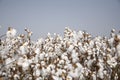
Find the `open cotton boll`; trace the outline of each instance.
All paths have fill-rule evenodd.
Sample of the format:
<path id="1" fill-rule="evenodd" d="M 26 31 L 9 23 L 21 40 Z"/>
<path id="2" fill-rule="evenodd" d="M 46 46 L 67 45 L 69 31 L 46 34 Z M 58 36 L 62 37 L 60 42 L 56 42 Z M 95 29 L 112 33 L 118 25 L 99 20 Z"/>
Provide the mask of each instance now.
<path id="1" fill-rule="evenodd" d="M 104 78 L 103 69 L 100 68 L 98 71 L 98 77 L 102 79 Z"/>
<path id="2" fill-rule="evenodd" d="M 45 53 L 40 53 L 39 56 L 40 60 L 43 60 L 45 56 Z"/>
<path id="3" fill-rule="evenodd" d="M 111 66 L 109 67 L 115 67 L 117 64 L 117 62 L 114 57 L 112 59 L 111 57 L 108 61 L 107 59 L 107 63 Z"/>
<path id="4" fill-rule="evenodd" d="M 74 50 L 72 50 L 71 58 L 72 57 L 73 58 L 77 58 L 78 57 L 78 53 Z"/>
<path id="5" fill-rule="evenodd" d="M 16 80 L 20 79 L 20 76 L 17 74 L 14 75 L 14 80 Z"/>
<path id="6" fill-rule="evenodd" d="M 28 70 L 29 66 L 29 62 L 27 60 L 23 62 L 22 65 L 22 70 L 24 71 Z"/>
<path id="7" fill-rule="evenodd" d="M 43 61 L 41 61 L 41 65 L 44 66 L 45 66 L 46 63 Z"/>
<path id="8" fill-rule="evenodd" d="M 94 61 L 90 59 L 89 61 L 88 59 L 87 65 L 89 69 L 90 69 L 93 62 Z"/>
<path id="9" fill-rule="evenodd" d="M 108 42 L 110 46 L 112 46 L 114 41 L 114 38 L 110 38 L 109 40 L 108 38 Z"/>
<path id="10" fill-rule="evenodd" d="M 19 66 L 23 66 L 22 65 L 24 61 L 24 60 L 21 56 L 17 61 L 17 65 Z"/>
<path id="11" fill-rule="evenodd" d="M 76 57 L 72 59 L 72 62 L 75 63 L 79 61 L 79 59 L 80 58 Z"/>
<path id="12" fill-rule="evenodd" d="M 79 37 L 79 38 L 83 38 L 83 31 L 78 31 L 78 33 L 77 33 Z"/>
<path id="13" fill-rule="evenodd" d="M 42 77 L 38 77 L 34 80 L 43 80 Z"/>
<path id="14" fill-rule="evenodd" d="M 73 78 L 69 75 L 67 75 L 67 79 L 65 80 L 73 80 Z"/>
<path id="15" fill-rule="evenodd" d="M 96 80 L 96 74 L 97 73 L 93 72 L 92 77 L 93 80 Z"/>
<path id="16" fill-rule="evenodd" d="M 15 60 L 11 58 L 7 58 L 5 61 L 6 65 L 9 64 Z"/>
<path id="17" fill-rule="evenodd" d="M 35 52 L 37 55 L 40 53 L 40 49 L 38 48 L 37 49 L 36 47 Z"/>
<path id="18" fill-rule="evenodd" d="M 12 37 L 16 37 L 15 36 L 17 32 L 16 29 L 9 27 L 7 32 L 6 35 L 8 38 Z"/>
<path id="19" fill-rule="evenodd" d="M 62 64 L 64 64 L 64 60 L 60 60 L 59 63 L 60 64 L 64 65 Z"/>
<path id="20" fill-rule="evenodd" d="M 24 55 L 25 54 L 28 52 L 28 48 L 27 50 L 28 46 L 27 47 L 28 43 L 29 42 L 25 42 L 22 46 L 20 46 L 19 50 L 20 48 L 20 54 Z"/>
<path id="21" fill-rule="evenodd" d="M 62 78 L 57 76 L 52 76 L 54 80 L 62 80 Z"/>
<path id="22" fill-rule="evenodd" d="M 66 55 L 62 54 L 61 57 L 63 60 L 68 60 L 68 57 Z"/>
<path id="23" fill-rule="evenodd" d="M 35 76 L 40 76 L 40 70 L 38 68 L 35 73 L 37 75 Z"/>
<path id="24" fill-rule="evenodd" d="M 12 66 L 12 62 L 16 60 L 12 58 L 7 58 L 5 61 L 6 66 L 7 64 L 6 68 L 10 68 L 8 67 Z"/>
<path id="25" fill-rule="evenodd" d="M 119 58 L 120 56 L 120 42 L 117 46 L 117 51 Z"/>
<path id="26" fill-rule="evenodd" d="M 73 50 L 74 46 L 72 45 L 70 45 L 68 49 L 69 53 L 70 52 Z"/>
<path id="27" fill-rule="evenodd" d="M 90 48 L 93 48 L 94 45 L 94 41 L 92 40 L 90 40 L 89 45 Z"/>

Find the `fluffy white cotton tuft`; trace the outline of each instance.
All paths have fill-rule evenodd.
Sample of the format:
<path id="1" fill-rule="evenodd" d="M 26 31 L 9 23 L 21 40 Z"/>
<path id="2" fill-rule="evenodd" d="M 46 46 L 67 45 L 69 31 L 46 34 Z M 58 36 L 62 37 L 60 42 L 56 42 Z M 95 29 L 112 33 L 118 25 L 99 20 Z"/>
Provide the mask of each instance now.
<path id="1" fill-rule="evenodd" d="M 15 36 L 17 32 L 16 29 L 10 27 L 7 32 L 6 34 L 8 38 L 12 37 L 16 37 Z"/>

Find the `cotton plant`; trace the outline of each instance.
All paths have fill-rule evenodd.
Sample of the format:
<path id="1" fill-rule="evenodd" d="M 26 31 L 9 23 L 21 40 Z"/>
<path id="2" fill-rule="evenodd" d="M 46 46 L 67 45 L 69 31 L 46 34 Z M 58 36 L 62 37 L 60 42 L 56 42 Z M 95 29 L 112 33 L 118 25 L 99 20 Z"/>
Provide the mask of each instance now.
<path id="1" fill-rule="evenodd" d="M 116 30 L 114 29 L 111 30 L 110 37 L 100 37 L 102 36 L 93 37 L 88 33 L 85 31 L 80 31 L 82 30 L 76 31 L 71 29 L 67 27 L 65 28 L 64 35 L 63 37 L 58 34 L 54 33 L 53 35 L 49 33 L 47 34 L 46 38 L 40 38 L 36 41 L 32 41 L 31 37 L 33 33 L 30 29 L 26 28 L 25 29 L 26 34 L 18 34 L 15 28 L 9 27 L 7 32 L 6 33 L 6 38 L 4 39 L 0 39 L 0 78 L 7 80 L 49 80 L 47 79 L 54 80 L 96 80 L 100 79 L 105 80 L 111 80 L 109 79 L 119 80 L 120 78 L 119 62 L 120 60 L 120 33 L 116 33 Z"/>

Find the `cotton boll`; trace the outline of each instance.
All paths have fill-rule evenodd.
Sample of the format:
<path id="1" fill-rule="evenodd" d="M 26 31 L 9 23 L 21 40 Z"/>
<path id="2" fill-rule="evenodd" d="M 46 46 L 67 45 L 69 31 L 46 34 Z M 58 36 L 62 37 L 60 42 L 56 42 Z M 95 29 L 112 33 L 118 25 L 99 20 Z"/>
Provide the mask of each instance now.
<path id="1" fill-rule="evenodd" d="M 17 74 L 14 75 L 14 80 L 16 80 L 20 79 L 20 76 Z"/>
<path id="2" fill-rule="evenodd" d="M 77 77 L 78 73 L 75 72 L 75 71 L 71 71 L 67 74 L 73 78 Z"/>
<path id="3" fill-rule="evenodd" d="M 63 79 L 57 76 L 52 76 L 54 80 L 61 80 Z"/>
<path id="4" fill-rule="evenodd" d="M 117 64 L 117 62 L 113 56 L 112 59 L 111 57 L 108 61 L 107 59 L 107 63 L 111 66 L 109 67 L 115 67 Z"/>
<path id="5" fill-rule="evenodd" d="M 62 54 L 61 57 L 63 60 L 68 60 L 68 57 L 66 55 Z"/>
<path id="6" fill-rule="evenodd" d="M 88 59 L 87 65 L 90 70 L 91 67 L 93 62 L 94 61 L 90 59 L 89 61 Z"/>
<path id="7" fill-rule="evenodd" d="M 74 46 L 72 45 L 70 45 L 68 49 L 69 53 L 70 52 L 73 50 Z"/>
<path id="8" fill-rule="evenodd" d="M 118 57 L 120 57 L 120 42 L 117 46 Z"/>
<path id="9" fill-rule="evenodd" d="M 115 29 L 112 29 L 111 32 L 111 37 L 114 37 L 115 35 Z"/>
<path id="10" fill-rule="evenodd" d="M 68 75 L 66 80 L 73 80 L 73 78 L 72 77 Z"/>
<path id="11" fill-rule="evenodd" d="M 59 63 L 60 64 L 64 65 L 62 64 L 64 64 L 64 60 L 60 60 Z"/>
<path id="12" fill-rule="evenodd" d="M 110 38 L 109 40 L 108 38 L 108 42 L 110 46 L 113 46 L 114 38 Z"/>
<path id="13" fill-rule="evenodd" d="M 77 58 L 78 57 L 78 53 L 74 50 L 72 50 L 71 58 L 72 57 L 73 58 Z"/>
<path id="14" fill-rule="evenodd" d="M 5 61 L 6 65 L 9 64 L 15 60 L 11 58 L 7 58 Z"/>
<path id="15" fill-rule="evenodd" d="M 120 34 L 118 34 L 117 37 L 120 41 Z"/>
<path id="16" fill-rule="evenodd" d="M 79 49 L 81 53 L 85 53 L 86 52 L 83 46 L 79 46 Z"/>
<path id="17" fill-rule="evenodd" d="M 40 53 L 39 56 L 40 60 L 43 60 L 45 56 L 45 53 Z"/>
<path id="18" fill-rule="evenodd" d="M 12 67 L 12 62 L 15 61 L 15 60 L 11 58 L 7 58 L 5 61 L 5 64 L 8 66 L 4 66 L 8 69 L 11 65 Z"/>
<path id="19" fill-rule="evenodd" d="M 37 49 L 36 47 L 35 52 L 37 55 L 40 53 L 40 49 L 38 48 Z"/>
<path id="20" fill-rule="evenodd" d="M 47 70 L 43 67 L 41 73 L 43 77 L 45 77 L 50 74 L 47 73 Z"/>
<path id="21" fill-rule="evenodd" d="M 46 63 L 43 61 L 41 61 L 41 65 L 44 66 L 45 66 Z"/>
<path id="22" fill-rule="evenodd" d="M 40 44 L 44 43 L 44 39 L 42 38 L 41 38 L 39 39 L 38 39 L 36 43 L 38 45 L 42 45 Z"/>
<path id="23" fill-rule="evenodd" d="M 9 27 L 7 32 L 6 35 L 8 38 L 14 37 L 15 36 L 17 32 L 16 33 L 16 29 L 14 29 L 10 27 Z"/>
<path id="24" fill-rule="evenodd" d="M 89 50 L 91 49 L 87 50 L 89 56 L 93 54 L 91 50 Z"/>
<path id="25" fill-rule="evenodd" d="M 79 38 L 83 38 L 83 31 L 78 31 L 78 33 L 77 33 L 79 37 Z"/>
<path id="26" fill-rule="evenodd" d="M 94 45 L 94 41 L 92 40 L 90 40 L 89 45 L 90 48 L 93 48 Z"/>
<path id="27" fill-rule="evenodd" d="M 19 47 L 21 48 L 19 48 L 21 52 L 20 54 L 24 55 L 25 54 L 28 52 L 27 47 L 28 43 L 26 42 L 21 46 Z"/>
<path id="28" fill-rule="evenodd" d="M 73 58 L 72 61 L 72 63 L 74 63 L 78 62 L 79 58 Z"/>
<path id="29" fill-rule="evenodd" d="M 23 72 L 24 71 L 28 70 L 29 66 L 29 62 L 28 61 L 24 61 L 26 62 L 23 62 L 22 67 Z"/>
<path id="30" fill-rule="evenodd" d="M 76 63 L 77 67 L 82 68 L 82 65 L 80 63 Z"/>
<path id="31" fill-rule="evenodd" d="M 41 70 L 37 69 L 35 74 L 37 75 L 35 76 L 40 76 L 40 71 Z"/>
<path id="32" fill-rule="evenodd" d="M 34 80 L 43 80 L 42 77 L 39 77 Z"/>
<path id="33" fill-rule="evenodd" d="M 66 65 L 66 67 L 68 70 L 72 70 L 73 68 L 72 63 L 71 65 L 70 63 Z"/>
<path id="34" fill-rule="evenodd" d="M 17 65 L 19 66 L 23 66 L 22 65 L 24 61 L 24 60 L 21 56 L 17 61 Z"/>
<path id="35" fill-rule="evenodd" d="M 94 71 L 92 75 L 93 80 L 96 80 L 96 73 Z"/>
<path id="36" fill-rule="evenodd" d="M 98 72 L 98 77 L 102 79 L 104 78 L 103 69 L 99 69 Z"/>

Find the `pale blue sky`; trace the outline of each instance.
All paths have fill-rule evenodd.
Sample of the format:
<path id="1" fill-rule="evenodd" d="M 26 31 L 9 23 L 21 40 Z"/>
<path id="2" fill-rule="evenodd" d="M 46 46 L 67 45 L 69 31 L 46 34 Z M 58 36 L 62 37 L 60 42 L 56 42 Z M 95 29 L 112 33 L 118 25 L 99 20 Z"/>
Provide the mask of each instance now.
<path id="1" fill-rule="evenodd" d="M 7 27 L 11 26 L 15 28 L 16 28 L 19 33 L 23 33 L 25 27 L 26 27 L 30 28 L 33 32 L 34 33 L 33 36 L 34 39 L 45 36 L 48 32 L 53 33 L 58 33 L 62 35 L 65 27 L 68 26 L 73 29 L 76 30 L 85 30 L 95 36 L 97 35 L 101 35 L 101 36 L 105 35 L 109 35 L 110 30 L 113 28 L 120 30 L 120 0 L 0 0 L 0 24 L 2 27 L 0 30 L 0 34 L 4 34 L 7 29 Z"/>

